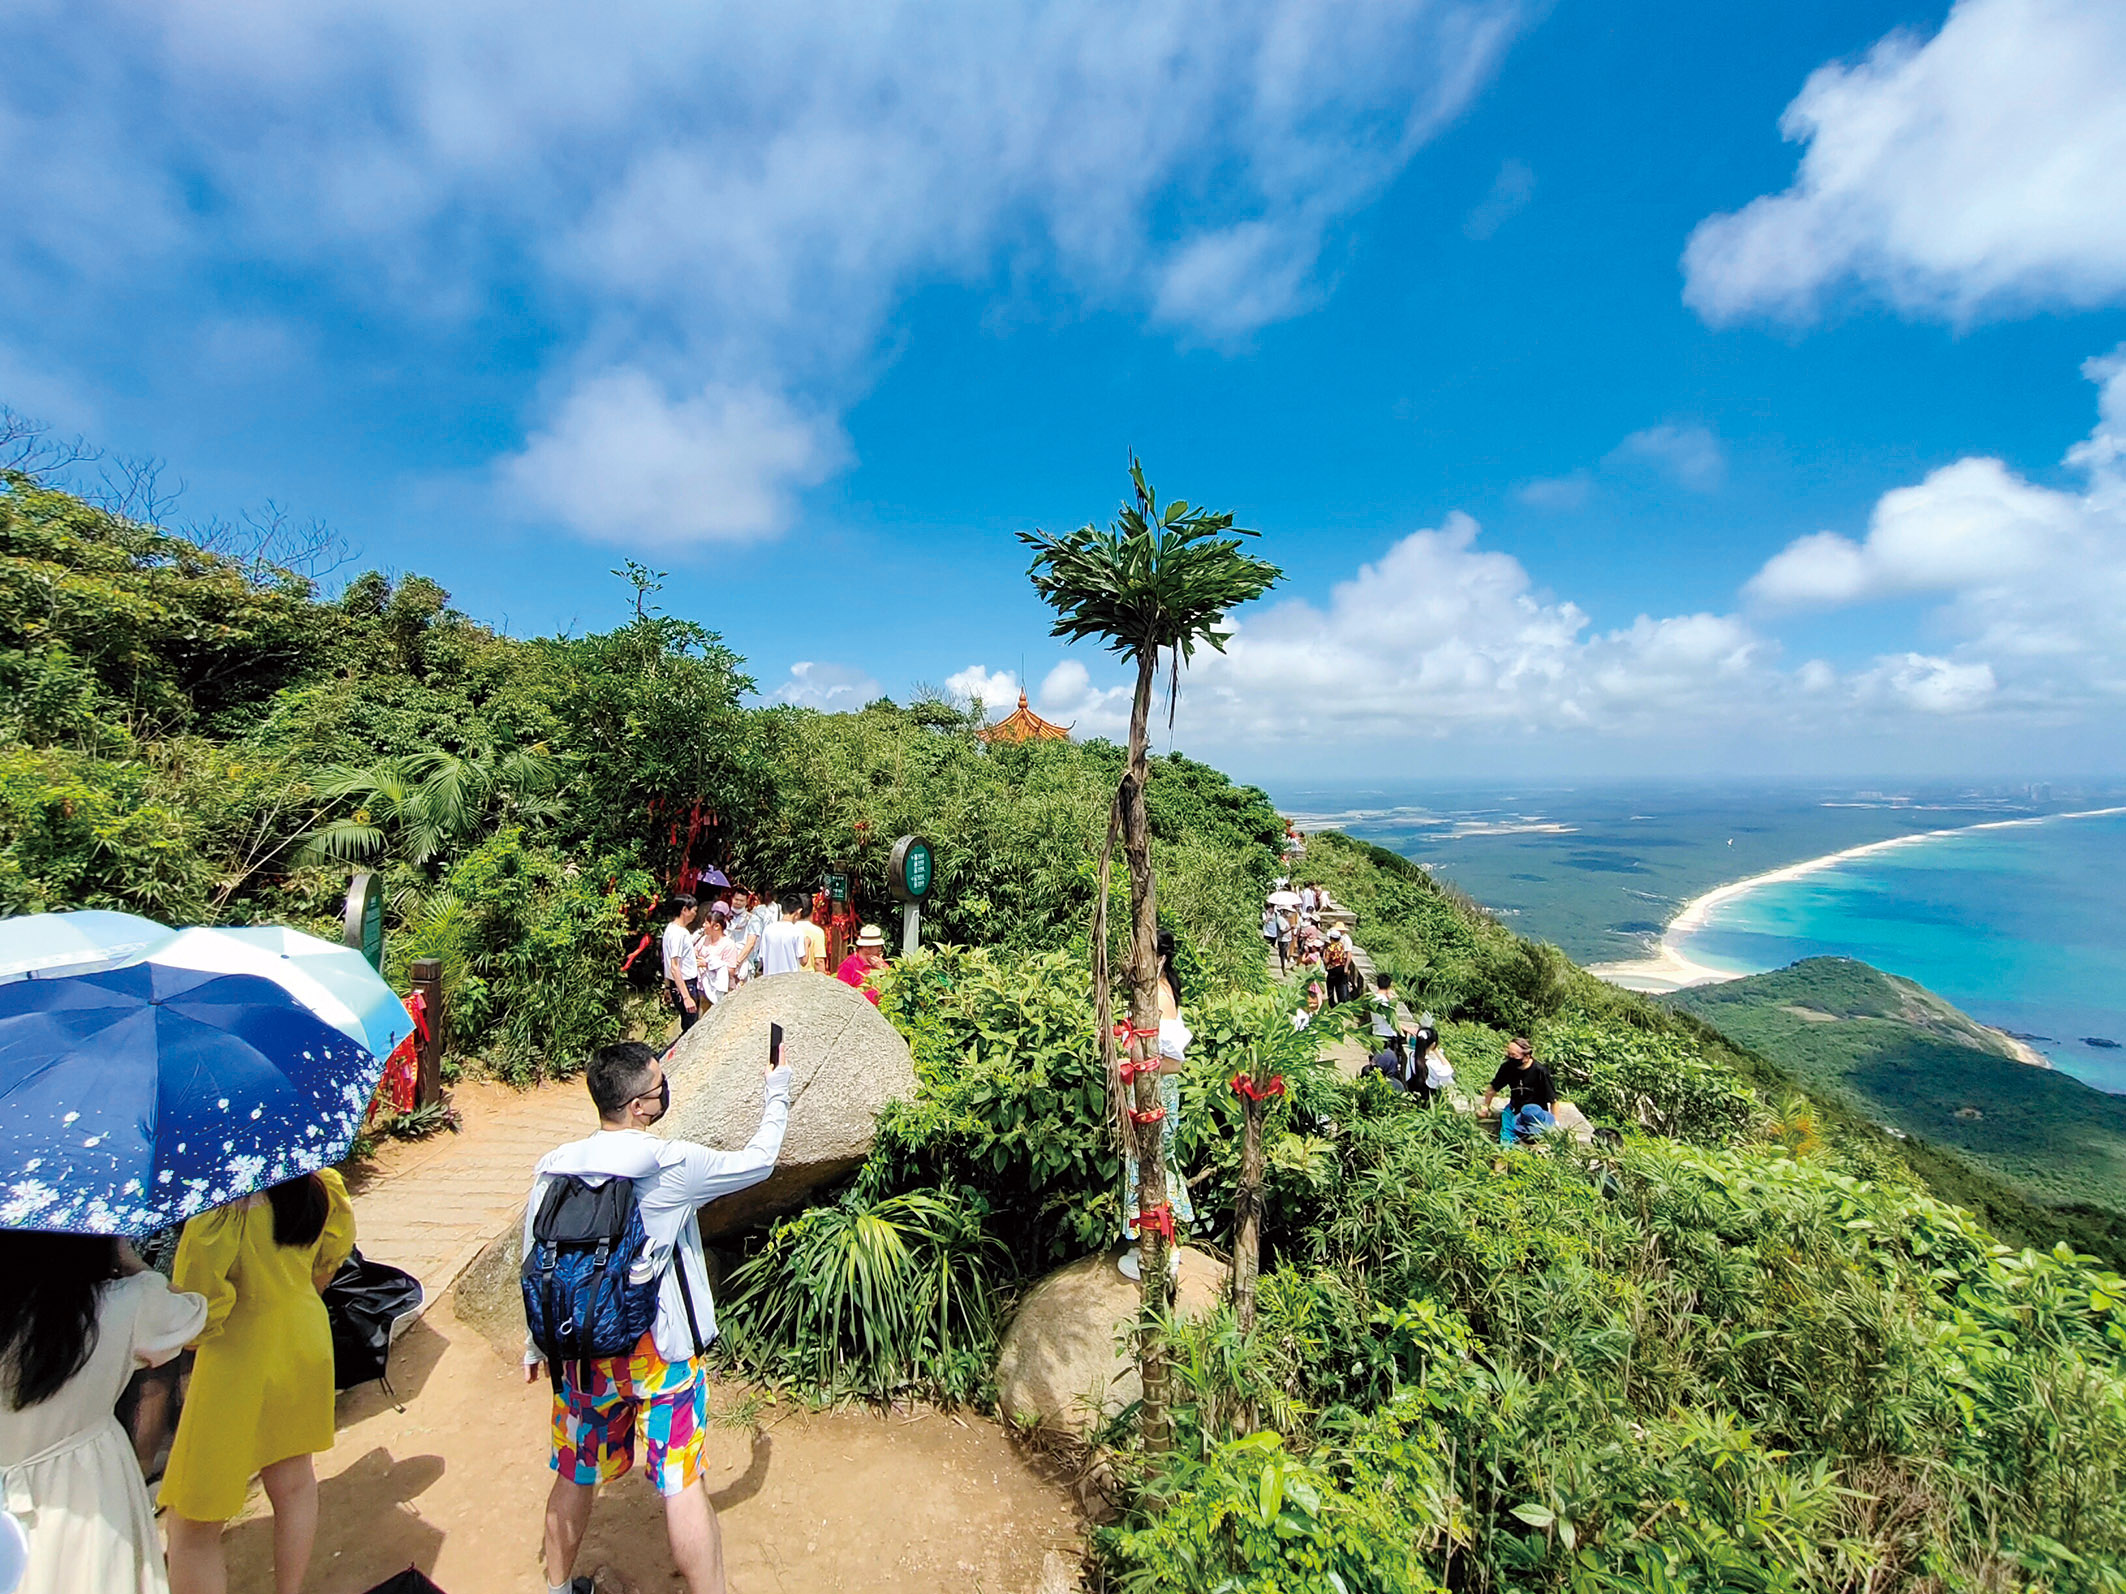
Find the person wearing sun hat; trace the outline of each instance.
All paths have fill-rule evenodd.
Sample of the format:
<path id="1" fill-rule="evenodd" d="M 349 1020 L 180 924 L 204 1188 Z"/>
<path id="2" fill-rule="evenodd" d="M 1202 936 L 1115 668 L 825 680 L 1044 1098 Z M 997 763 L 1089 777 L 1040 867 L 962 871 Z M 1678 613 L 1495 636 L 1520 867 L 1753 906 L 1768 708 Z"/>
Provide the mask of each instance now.
<path id="1" fill-rule="evenodd" d="M 865 925 L 858 935 L 854 949 L 835 970 L 836 978 L 860 990 L 875 1007 L 881 999 L 877 990 L 867 985 L 867 978 L 885 964 L 885 936 L 878 925 Z"/>

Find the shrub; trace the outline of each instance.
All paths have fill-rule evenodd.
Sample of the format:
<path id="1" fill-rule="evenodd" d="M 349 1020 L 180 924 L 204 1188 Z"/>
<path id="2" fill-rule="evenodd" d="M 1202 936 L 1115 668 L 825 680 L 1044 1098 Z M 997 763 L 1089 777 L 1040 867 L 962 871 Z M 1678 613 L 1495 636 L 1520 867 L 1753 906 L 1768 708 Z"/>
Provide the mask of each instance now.
<path id="1" fill-rule="evenodd" d="M 765 1244 L 732 1274 L 721 1305 L 724 1356 L 752 1374 L 791 1383 L 817 1394 L 885 1398 L 908 1389 L 951 1402 L 978 1399 L 989 1386 L 996 1301 L 992 1279 L 1003 1249 L 984 1230 L 985 1204 L 970 1191 L 914 1190 L 877 1198 L 852 1189 L 833 1205 L 818 1207 L 776 1225 Z"/>
<path id="2" fill-rule="evenodd" d="M 1707 1144 L 1731 1141 L 1747 1131 L 1759 1107 L 1755 1096 L 1730 1070 L 1706 1058 L 1697 1045 L 1684 1035 L 1602 1025 L 1580 1017 L 1545 1022 L 1537 1030 L 1538 1056 L 1550 1068 L 1561 1094 L 1571 1099 L 1592 1119 Z"/>

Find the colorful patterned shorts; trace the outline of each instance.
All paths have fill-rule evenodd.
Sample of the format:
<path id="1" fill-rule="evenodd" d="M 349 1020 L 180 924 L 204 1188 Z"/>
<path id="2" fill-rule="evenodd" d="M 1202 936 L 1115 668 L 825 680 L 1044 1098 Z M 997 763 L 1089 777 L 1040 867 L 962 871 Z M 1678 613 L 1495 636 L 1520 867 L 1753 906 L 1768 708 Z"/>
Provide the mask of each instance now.
<path id="1" fill-rule="evenodd" d="M 701 1361 L 668 1362 L 655 1351 L 651 1336 L 645 1334 L 633 1354 L 567 1365 L 553 1406 L 551 1467 L 577 1484 L 594 1484 L 619 1477 L 632 1466 L 638 1414 L 645 1437 L 644 1475 L 661 1496 L 679 1495 L 699 1477 L 708 1403 L 708 1379 Z"/>

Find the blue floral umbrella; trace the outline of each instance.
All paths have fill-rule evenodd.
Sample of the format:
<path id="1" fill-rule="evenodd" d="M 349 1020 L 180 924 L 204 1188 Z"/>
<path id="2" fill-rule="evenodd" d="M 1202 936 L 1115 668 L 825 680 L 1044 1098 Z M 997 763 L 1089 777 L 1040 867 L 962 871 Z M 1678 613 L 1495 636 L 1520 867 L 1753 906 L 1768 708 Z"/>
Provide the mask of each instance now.
<path id="1" fill-rule="evenodd" d="M 383 1061 L 268 978 L 142 963 L 124 967 L 0 984 L 0 1227 L 141 1235 L 339 1160 L 348 1153 L 381 1073 Z"/>

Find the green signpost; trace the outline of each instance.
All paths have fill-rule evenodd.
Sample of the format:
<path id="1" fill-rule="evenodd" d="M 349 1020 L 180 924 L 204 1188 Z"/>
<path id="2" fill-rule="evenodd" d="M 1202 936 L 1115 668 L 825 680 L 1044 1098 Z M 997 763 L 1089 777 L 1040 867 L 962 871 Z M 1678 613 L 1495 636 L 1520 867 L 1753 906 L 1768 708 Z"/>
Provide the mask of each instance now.
<path id="1" fill-rule="evenodd" d="M 888 885 L 890 894 L 903 904 L 903 956 L 913 955 L 919 943 L 921 904 L 931 890 L 935 879 L 935 861 L 930 843 L 914 834 L 897 839 L 889 858 Z"/>
<path id="2" fill-rule="evenodd" d="M 346 897 L 343 915 L 343 944 L 360 951 L 373 968 L 381 971 L 384 947 L 383 914 L 383 893 L 380 879 L 373 873 L 364 871 L 354 877 Z"/>

